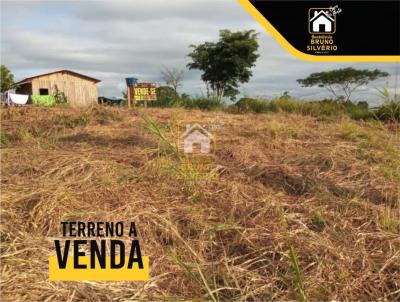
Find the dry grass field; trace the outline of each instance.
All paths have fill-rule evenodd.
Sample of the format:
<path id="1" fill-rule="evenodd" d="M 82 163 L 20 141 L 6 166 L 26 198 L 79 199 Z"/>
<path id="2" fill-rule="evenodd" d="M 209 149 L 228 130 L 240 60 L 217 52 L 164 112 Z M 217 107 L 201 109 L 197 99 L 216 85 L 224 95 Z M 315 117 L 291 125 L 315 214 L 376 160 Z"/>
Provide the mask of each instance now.
<path id="1" fill-rule="evenodd" d="M 387 125 L 377 122 L 356 122 L 345 117 L 332 119 L 308 117 L 294 114 L 232 114 L 221 111 L 204 112 L 197 110 L 171 109 L 153 109 L 134 111 L 111 108 L 94 108 L 83 111 L 66 108 L 41 108 L 28 107 L 2 109 L 1 150 L 1 291 L 2 301 L 255 301 L 283 300 L 340 301 L 400 301 L 400 139 L 398 125 Z M 55 254 L 53 239 L 61 237 L 60 221 L 136 221 L 143 254 L 150 257 L 151 280 L 144 282 L 54 282 L 48 281 L 48 257 Z M 217 126 L 215 158 L 205 170 L 191 163 L 174 148 L 181 124 L 194 121 Z"/>

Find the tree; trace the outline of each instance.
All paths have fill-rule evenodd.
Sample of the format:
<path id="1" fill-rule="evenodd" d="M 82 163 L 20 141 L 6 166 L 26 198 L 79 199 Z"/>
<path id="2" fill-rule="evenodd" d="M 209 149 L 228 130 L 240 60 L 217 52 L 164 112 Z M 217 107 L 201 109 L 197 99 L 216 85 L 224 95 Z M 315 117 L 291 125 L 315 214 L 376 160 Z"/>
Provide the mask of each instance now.
<path id="1" fill-rule="evenodd" d="M 167 85 L 171 85 L 174 90 L 176 95 L 178 95 L 177 90 L 180 85 L 181 87 L 181 83 L 183 79 L 184 71 L 176 68 L 172 68 L 164 67 L 161 71 L 162 77 L 166 84 Z"/>
<path id="2" fill-rule="evenodd" d="M 283 94 L 278 98 L 281 99 L 290 99 L 293 97 L 291 96 L 289 91 L 284 91 Z"/>
<path id="3" fill-rule="evenodd" d="M 203 71 L 201 78 L 205 82 L 206 86 L 212 89 L 216 95 L 220 102 L 224 96 L 230 96 L 233 100 L 239 92 L 238 89 L 240 83 L 248 82 L 252 74 L 251 67 L 255 66 L 255 63 L 259 55 L 257 53 L 258 48 L 257 33 L 253 30 L 234 32 L 227 30 L 221 30 L 219 36 L 218 42 L 206 42 L 202 44 L 189 46 L 194 50 L 188 55 L 192 61 L 186 65 L 190 69 L 198 69 Z"/>
<path id="4" fill-rule="evenodd" d="M 5 65 L 1 65 L 0 70 L 1 91 L 2 92 L 4 92 L 12 88 L 14 84 L 14 76 L 11 72 Z"/>
<path id="5" fill-rule="evenodd" d="M 351 95 L 357 88 L 381 77 L 385 77 L 389 75 L 387 72 L 384 72 L 377 69 L 371 71 L 366 69 L 358 70 L 351 67 L 339 69 L 323 72 L 313 73 L 306 78 L 296 80 L 304 87 L 310 87 L 314 86 L 323 87 L 333 94 L 336 99 L 344 99 L 346 102 L 350 100 Z M 340 95 L 339 91 L 343 91 L 344 95 Z"/>
<path id="6" fill-rule="evenodd" d="M 174 89 L 168 86 L 161 86 L 156 88 L 157 99 L 160 100 L 170 99 L 172 100 L 177 98 L 177 94 Z"/>

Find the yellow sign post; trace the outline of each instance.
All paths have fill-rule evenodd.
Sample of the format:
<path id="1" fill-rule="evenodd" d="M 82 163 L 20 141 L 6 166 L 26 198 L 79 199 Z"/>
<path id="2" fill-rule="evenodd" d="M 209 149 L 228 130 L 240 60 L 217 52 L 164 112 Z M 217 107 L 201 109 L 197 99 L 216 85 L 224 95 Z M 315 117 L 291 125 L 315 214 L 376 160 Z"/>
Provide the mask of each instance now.
<path id="1" fill-rule="evenodd" d="M 133 96 L 134 98 L 134 102 L 139 101 L 144 101 L 144 105 L 147 109 L 147 103 L 148 101 L 152 101 L 157 99 L 156 90 L 156 84 L 154 83 L 136 83 L 134 86 L 134 92 Z"/>

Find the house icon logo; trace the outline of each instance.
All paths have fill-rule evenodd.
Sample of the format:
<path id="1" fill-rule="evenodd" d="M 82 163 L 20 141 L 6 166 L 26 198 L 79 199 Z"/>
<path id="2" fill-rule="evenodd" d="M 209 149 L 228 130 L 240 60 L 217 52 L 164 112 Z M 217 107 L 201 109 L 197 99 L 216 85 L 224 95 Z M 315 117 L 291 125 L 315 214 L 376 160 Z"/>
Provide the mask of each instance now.
<path id="1" fill-rule="evenodd" d="M 186 131 L 182 134 L 180 138 L 181 142 L 181 146 L 185 154 L 210 154 L 213 150 L 214 142 L 214 138 L 206 127 L 203 127 L 196 123 L 194 124 L 186 124 Z"/>
<path id="2" fill-rule="evenodd" d="M 309 34 L 334 34 L 336 30 L 336 14 L 332 13 L 331 8 L 310 8 L 309 11 L 308 21 L 309 27 Z"/>

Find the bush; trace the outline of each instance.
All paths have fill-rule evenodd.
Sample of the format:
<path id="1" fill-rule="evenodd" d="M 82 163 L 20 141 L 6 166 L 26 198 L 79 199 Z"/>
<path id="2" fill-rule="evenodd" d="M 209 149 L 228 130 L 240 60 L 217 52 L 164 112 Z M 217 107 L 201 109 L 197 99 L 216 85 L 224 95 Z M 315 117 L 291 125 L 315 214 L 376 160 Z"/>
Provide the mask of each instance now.
<path id="1" fill-rule="evenodd" d="M 380 120 L 387 122 L 400 122 L 400 101 L 388 100 L 378 107 L 373 109 L 373 114 Z"/>
<path id="2" fill-rule="evenodd" d="M 174 98 L 168 97 L 166 98 L 158 98 L 158 99 L 154 101 L 148 102 L 148 107 L 159 107 L 163 108 L 168 107 L 173 107 L 174 103 L 177 100 Z"/>
<path id="3" fill-rule="evenodd" d="M 233 113 L 250 112 L 258 113 L 267 112 L 282 112 L 295 113 L 317 117 L 332 116 L 339 116 L 347 113 L 352 119 L 369 119 L 374 117 L 373 113 L 368 110 L 368 103 L 364 102 L 359 102 L 357 105 L 351 102 L 341 103 L 333 100 L 327 99 L 320 101 L 305 102 L 296 100 L 289 97 L 281 97 L 278 99 L 271 100 L 269 101 L 260 99 L 248 98 L 242 98 L 232 107 L 228 108 L 228 111 Z"/>
<path id="4" fill-rule="evenodd" d="M 188 97 L 187 98 L 183 98 L 179 99 L 184 108 L 197 108 L 203 110 L 210 110 L 219 108 L 223 106 L 224 105 L 215 98 L 199 97 L 194 98 Z"/>
<path id="5" fill-rule="evenodd" d="M 394 122 L 392 123 L 400 122 L 400 100 L 395 97 L 392 97 L 389 92 L 388 88 L 384 87 L 386 88 L 381 89 L 377 89 L 380 94 L 383 101 L 381 105 L 373 109 L 373 113 L 377 119 L 387 122 Z"/>
<path id="6" fill-rule="evenodd" d="M 157 100 L 149 102 L 148 101 L 148 106 L 151 107 L 173 107 L 175 102 L 179 97 L 175 91 L 174 90 L 174 89 L 168 86 L 159 86 L 161 87 L 157 87 L 156 91 L 157 95 Z"/>
<path id="7" fill-rule="evenodd" d="M 307 102 L 294 99 L 289 96 L 285 95 L 279 98 L 271 100 L 256 98 L 244 97 L 232 105 L 228 106 L 211 97 L 192 97 L 184 94 L 180 97 L 174 95 L 169 91 L 165 90 L 158 100 L 148 104 L 152 107 L 182 107 L 191 109 L 196 108 L 203 110 L 211 110 L 219 108 L 223 108 L 228 112 L 237 114 L 251 112 L 255 113 L 276 112 L 284 112 L 308 115 L 319 118 L 347 115 L 354 120 L 366 120 L 375 118 L 384 121 L 400 121 L 400 102 L 385 98 L 382 105 L 370 110 L 368 103 L 364 101 L 354 103 L 350 101 L 342 102 L 330 99 L 326 99 L 319 101 L 313 101 Z"/>
<path id="8" fill-rule="evenodd" d="M 327 100 L 315 102 L 304 102 L 295 100 L 291 98 L 281 98 L 269 101 L 260 99 L 247 98 L 243 98 L 238 101 L 235 105 L 239 112 L 253 112 L 257 113 L 266 112 L 283 112 L 296 113 L 315 116 L 326 115 L 330 116 L 333 115 L 337 115 L 343 111 L 339 104 L 333 101 Z"/>
<path id="9" fill-rule="evenodd" d="M 349 102 L 348 101 L 349 104 L 346 103 L 346 110 L 349 115 L 352 119 L 359 120 L 363 120 L 372 119 L 374 116 L 372 112 L 368 109 L 368 103 L 364 102 L 360 102 L 356 104 Z"/>
<path id="10" fill-rule="evenodd" d="M 331 117 L 332 116 L 339 116 L 345 113 L 345 109 L 344 106 L 337 102 L 332 100 L 326 99 L 325 100 L 319 101 L 306 102 L 303 104 L 302 111 L 301 113 L 305 115 L 310 115 L 316 117 L 327 116 Z"/>
<path id="11" fill-rule="evenodd" d="M 64 92 L 60 91 L 57 86 L 58 85 L 55 85 L 54 90 L 55 90 L 53 95 L 55 99 L 55 103 L 58 104 L 65 104 L 69 101 L 68 100 Z"/>
<path id="12" fill-rule="evenodd" d="M 211 110 L 223 107 L 223 103 L 219 102 L 216 98 L 202 97 L 191 97 L 188 95 L 183 94 L 181 97 L 169 95 L 160 96 L 157 101 L 149 102 L 149 107 L 182 107 L 190 109 L 197 108 L 203 110 Z"/>
<path id="13" fill-rule="evenodd" d="M 241 98 L 235 105 L 238 109 L 239 112 L 253 112 L 257 113 L 266 112 L 268 104 L 263 100 L 244 97 L 246 98 Z"/>
<path id="14" fill-rule="evenodd" d="M 277 112 L 288 112 L 292 113 L 295 112 L 300 113 L 304 104 L 304 103 L 295 100 L 290 98 L 278 98 L 280 99 L 273 100 L 269 102 L 268 103 L 268 111 Z"/>
<path id="15" fill-rule="evenodd" d="M 369 106 L 368 102 L 362 101 L 361 101 L 357 103 L 357 106 L 367 109 L 369 108 Z"/>

